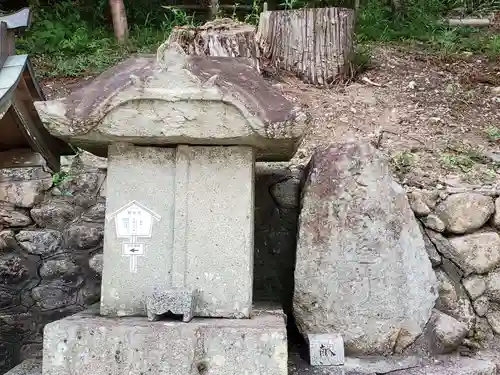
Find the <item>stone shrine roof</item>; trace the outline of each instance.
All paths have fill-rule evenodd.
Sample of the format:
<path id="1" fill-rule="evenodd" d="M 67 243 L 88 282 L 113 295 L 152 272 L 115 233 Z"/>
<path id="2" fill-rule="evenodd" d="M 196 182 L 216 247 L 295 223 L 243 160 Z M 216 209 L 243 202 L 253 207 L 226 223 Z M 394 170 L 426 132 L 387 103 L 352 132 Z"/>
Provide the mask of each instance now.
<path id="1" fill-rule="evenodd" d="M 99 156 L 107 156 L 107 146 L 113 142 L 127 142 L 139 145 L 170 145 L 179 144 L 202 145 L 246 145 L 255 147 L 258 160 L 287 160 L 292 157 L 308 122 L 308 116 L 284 97 L 279 91 L 268 83 L 245 59 L 221 57 L 188 56 L 181 49 L 175 47 L 163 50 L 160 46 L 157 57 L 151 56 L 132 57 L 111 68 L 83 87 L 62 99 L 34 103 L 45 126 L 53 134 Z"/>

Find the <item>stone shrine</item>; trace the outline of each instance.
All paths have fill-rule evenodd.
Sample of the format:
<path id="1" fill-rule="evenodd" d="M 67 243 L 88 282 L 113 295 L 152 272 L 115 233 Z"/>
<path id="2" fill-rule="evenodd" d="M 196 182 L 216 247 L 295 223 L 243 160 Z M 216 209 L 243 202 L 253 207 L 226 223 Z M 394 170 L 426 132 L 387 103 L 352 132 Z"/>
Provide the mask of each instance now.
<path id="1" fill-rule="evenodd" d="M 254 197 L 254 161 L 286 161 L 292 157 L 309 118 L 262 79 L 257 71 L 239 59 L 186 56 L 179 48 L 159 48 L 157 57 L 130 58 L 104 73 L 86 86 L 64 99 L 35 103 L 39 114 L 51 134 L 100 156 L 108 156 L 107 194 L 101 306 L 47 325 L 44 334 L 43 375 L 112 375 L 131 374 L 180 375 L 287 374 L 287 344 L 284 314 L 278 310 L 252 308 Z M 181 315 L 184 322 L 162 315 L 166 313 Z"/>

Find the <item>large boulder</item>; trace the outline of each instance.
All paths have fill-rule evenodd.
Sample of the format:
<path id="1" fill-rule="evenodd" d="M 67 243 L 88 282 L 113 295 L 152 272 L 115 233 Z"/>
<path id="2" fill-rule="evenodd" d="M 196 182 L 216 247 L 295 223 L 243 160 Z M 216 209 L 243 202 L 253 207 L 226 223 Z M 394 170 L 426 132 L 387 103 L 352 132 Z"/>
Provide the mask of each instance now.
<path id="1" fill-rule="evenodd" d="M 349 142 L 317 149 L 307 168 L 303 187 L 295 274 L 294 313 L 298 326 L 302 333 L 317 333 L 338 332 L 343 336 L 347 355 L 388 354 L 401 351 L 415 340 L 429 320 L 437 295 L 436 278 L 427 255 L 423 238 L 403 188 L 391 178 L 387 162 L 370 144 Z"/>

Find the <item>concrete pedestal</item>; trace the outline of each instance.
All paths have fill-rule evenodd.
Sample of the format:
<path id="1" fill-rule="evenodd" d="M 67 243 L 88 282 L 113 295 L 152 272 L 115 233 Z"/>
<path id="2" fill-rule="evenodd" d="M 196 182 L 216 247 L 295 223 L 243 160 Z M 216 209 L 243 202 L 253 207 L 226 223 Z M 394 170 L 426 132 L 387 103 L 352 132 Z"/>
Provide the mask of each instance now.
<path id="1" fill-rule="evenodd" d="M 109 150 L 105 238 L 104 245 L 104 265 L 102 280 L 101 314 L 108 316 L 145 316 L 146 300 L 153 292 L 185 287 L 195 290 L 194 316 L 244 318 L 249 317 L 252 304 L 254 200 L 254 153 L 252 147 L 180 146 L 170 148 L 142 147 L 114 143 Z"/>
<path id="2" fill-rule="evenodd" d="M 282 314 L 256 311 L 251 319 L 228 319 L 196 318 L 189 323 L 168 321 L 148 322 L 146 318 L 112 318 L 99 316 L 97 306 L 88 311 L 48 324 L 44 333 L 43 375 L 200 375 L 287 375 L 287 346 L 285 322 Z"/>

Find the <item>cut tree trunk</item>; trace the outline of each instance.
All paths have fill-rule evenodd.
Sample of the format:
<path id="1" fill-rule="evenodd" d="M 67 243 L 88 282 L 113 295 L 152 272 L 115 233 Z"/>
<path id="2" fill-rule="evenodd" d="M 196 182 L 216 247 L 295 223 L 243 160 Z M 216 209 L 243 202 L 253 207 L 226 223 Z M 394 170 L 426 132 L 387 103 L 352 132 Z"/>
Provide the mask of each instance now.
<path id="1" fill-rule="evenodd" d="M 306 8 L 298 10 L 270 11 L 261 13 L 257 36 L 261 52 L 261 63 L 276 68 L 293 72 L 305 82 L 322 86 L 326 86 L 350 77 L 352 71 L 351 60 L 353 53 L 353 36 L 355 21 L 355 13 L 354 9 L 334 8 Z"/>
<path id="2" fill-rule="evenodd" d="M 198 27 L 178 27 L 174 28 L 166 44 L 170 46 L 174 43 L 179 44 L 186 53 L 190 55 L 209 56 L 247 58 L 251 65 L 259 69 L 259 49 L 255 37 L 255 27 L 226 18 L 212 21 Z"/>
<path id="3" fill-rule="evenodd" d="M 127 41 L 128 37 L 128 26 L 125 8 L 123 0 L 109 0 L 115 36 L 119 44 L 123 44 Z"/>

